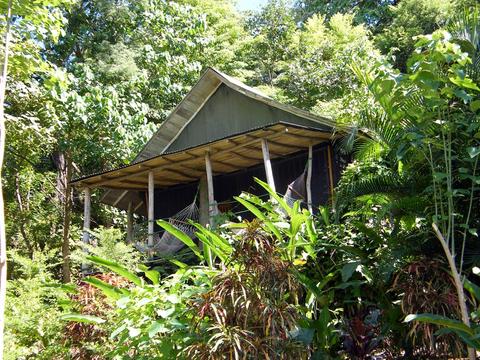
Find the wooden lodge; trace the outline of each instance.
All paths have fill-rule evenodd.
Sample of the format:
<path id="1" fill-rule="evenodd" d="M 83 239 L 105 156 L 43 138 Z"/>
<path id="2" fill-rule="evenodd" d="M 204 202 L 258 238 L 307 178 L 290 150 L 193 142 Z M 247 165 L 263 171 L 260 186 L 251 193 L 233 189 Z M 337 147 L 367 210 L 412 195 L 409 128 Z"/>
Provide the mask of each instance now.
<path id="1" fill-rule="evenodd" d="M 243 191 L 263 195 L 262 189 L 254 181 L 254 177 L 263 179 L 280 194 L 286 194 L 290 184 L 301 179 L 306 192 L 294 191 L 295 197 L 312 209 L 326 203 L 332 194 L 334 185 L 339 175 L 339 157 L 332 146 L 334 124 L 331 120 L 279 102 L 210 67 L 203 74 L 198 82 L 172 112 L 130 165 L 107 171 L 82 177 L 73 181 L 74 185 L 83 189 L 85 193 L 84 230 L 90 229 L 90 189 L 99 188 L 106 189 L 100 201 L 128 212 L 128 240 L 133 238 L 133 213 L 148 220 L 147 239 L 148 248 L 154 246 L 156 229 L 155 220 L 161 218 L 167 219 L 173 217 L 198 199 L 199 208 L 197 221 L 206 224 L 219 212 L 239 212 L 240 206 L 231 199 Z M 89 241 L 89 235 L 85 230 L 84 241 Z"/>

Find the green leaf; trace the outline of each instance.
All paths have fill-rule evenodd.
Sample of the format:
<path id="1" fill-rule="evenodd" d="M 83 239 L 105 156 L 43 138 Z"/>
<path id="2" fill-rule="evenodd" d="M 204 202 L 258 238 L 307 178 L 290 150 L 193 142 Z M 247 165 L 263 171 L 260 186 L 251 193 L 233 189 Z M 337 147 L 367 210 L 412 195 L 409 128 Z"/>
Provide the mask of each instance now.
<path id="1" fill-rule="evenodd" d="M 205 260 L 207 263 L 209 267 L 213 267 L 213 264 L 214 260 L 213 255 L 214 255 L 219 258 L 222 262 L 225 262 L 227 258 L 227 255 L 219 248 L 213 245 L 213 244 L 210 240 L 210 238 L 203 233 L 199 232 L 195 232 L 198 238 L 202 243 L 204 247 L 204 254 Z"/>
<path id="2" fill-rule="evenodd" d="M 470 103 L 470 109 L 472 112 L 476 112 L 479 108 L 480 110 L 480 100 L 475 100 Z"/>
<path id="3" fill-rule="evenodd" d="M 158 271 L 149 269 L 148 267 L 143 264 L 142 264 L 138 266 L 139 269 L 144 272 L 145 275 L 151 282 L 152 280 L 152 284 L 157 285 L 159 284 L 160 278 L 160 274 Z"/>
<path id="4" fill-rule="evenodd" d="M 182 269 L 184 269 L 188 267 L 188 265 L 187 264 L 175 259 L 170 259 L 169 261 L 173 264 L 177 266 Z"/>
<path id="5" fill-rule="evenodd" d="M 172 315 L 174 312 L 175 314 L 175 307 L 171 307 L 166 309 L 161 309 L 157 311 L 158 315 L 163 318 L 166 319 Z"/>
<path id="6" fill-rule="evenodd" d="M 256 182 L 260 185 L 268 192 L 270 196 L 274 198 L 277 202 L 285 211 L 289 216 L 292 214 L 292 209 L 285 201 L 285 200 L 274 191 L 272 190 L 268 184 L 257 178 L 254 178 L 255 182 Z"/>
<path id="7" fill-rule="evenodd" d="M 467 148 L 467 151 L 470 156 L 470 158 L 474 158 L 480 154 L 480 146 L 476 146 L 478 147 L 471 147 Z"/>
<path id="8" fill-rule="evenodd" d="M 66 321 L 70 321 L 82 323 L 95 324 L 100 324 L 105 323 L 106 320 L 102 319 L 102 318 L 90 315 L 86 315 L 74 313 L 70 313 L 72 314 L 65 314 L 61 316 L 60 315 L 60 319 Z"/>
<path id="9" fill-rule="evenodd" d="M 155 322 L 154 321 L 150 327 L 149 326 L 148 333 L 149 337 L 152 338 L 157 334 L 160 333 L 165 333 L 169 331 L 169 330 L 163 323 L 156 321 Z"/>
<path id="10" fill-rule="evenodd" d="M 343 266 L 341 271 L 342 281 L 345 282 L 349 280 L 352 276 L 355 271 L 360 264 L 360 262 L 356 261 L 354 262 L 352 262 L 348 263 Z"/>
<path id="11" fill-rule="evenodd" d="M 273 223 L 268 220 L 265 214 L 254 205 L 249 202 L 246 200 L 239 197 L 234 197 L 234 199 L 241 203 L 244 207 L 255 215 L 258 219 L 262 220 L 264 225 L 266 225 L 271 232 L 279 239 L 282 239 L 282 236 L 279 230 Z"/>
<path id="12" fill-rule="evenodd" d="M 104 295 L 114 300 L 116 300 L 120 299 L 123 295 L 123 293 L 117 288 L 105 282 L 94 277 L 88 277 L 83 280 L 83 281 L 101 290 Z"/>
<path id="13" fill-rule="evenodd" d="M 470 281 L 471 280 L 465 279 L 464 283 L 464 287 L 472 296 L 474 298 L 478 301 L 480 301 L 480 287 Z"/>
<path id="14" fill-rule="evenodd" d="M 103 266 L 111 270 L 117 274 L 127 279 L 133 283 L 138 286 L 143 286 L 143 280 L 139 277 L 124 267 L 115 262 L 104 259 L 97 256 L 87 256 L 87 260 L 88 260 L 98 265 Z"/>
<path id="15" fill-rule="evenodd" d="M 157 223 L 158 225 L 181 241 L 191 249 L 200 260 L 203 260 L 203 257 L 198 247 L 189 236 L 184 233 L 168 222 L 163 220 L 158 220 Z"/>
<path id="16" fill-rule="evenodd" d="M 226 255 L 230 255 L 233 251 L 233 248 L 231 244 L 225 239 L 215 232 L 210 230 L 199 224 L 194 223 L 193 225 L 202 233 L 206 235 L 209 239 L 212 246 L 215 247 L 220 248 Z"/>
<path id="17" fill-rule="evenodd" d="M 448 318 L 440 315 L 431 314 L 425 313 L 427 314 L 411 314 L 406 316 L 404 322 L 409 322 L 414 321 L 434 324 L 442 326 L 452 329 L 459 330 L 473 336 L 474 330 L 467 326 L 462 322 L 458 320 Z"/>
<path id="18" fill-rule="evenodd" d="M 475 82 L 471 79 L 467 77 L 461 78 L 463 77 L 458 76 L 454 77 L 453 76 L 449 78 L 451 82 L 460 87 L 462 87 L 468 89 L 480 91 L 480 89 Z"/>

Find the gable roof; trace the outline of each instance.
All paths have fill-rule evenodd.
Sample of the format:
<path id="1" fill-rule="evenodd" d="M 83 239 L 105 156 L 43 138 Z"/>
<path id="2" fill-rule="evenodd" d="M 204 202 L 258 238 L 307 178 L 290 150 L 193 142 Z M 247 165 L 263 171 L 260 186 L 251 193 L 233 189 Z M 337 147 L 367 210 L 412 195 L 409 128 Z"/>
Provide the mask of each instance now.
<path id="1" fill-rule="evenodd" d="M 248 97 L 289 113 L 302 117 L 333 129 L 335 122 L 329 119 L 289 105 L 283 104 L 277 101 L 231 77 L 213 68 L 207 68 L 199 80 L 190 91 L 171 113 L 133 161 L 135 163 L 146 160 L 164 153 L 189 123 L 202 108 L 208 100 L 222 84 Z"/>

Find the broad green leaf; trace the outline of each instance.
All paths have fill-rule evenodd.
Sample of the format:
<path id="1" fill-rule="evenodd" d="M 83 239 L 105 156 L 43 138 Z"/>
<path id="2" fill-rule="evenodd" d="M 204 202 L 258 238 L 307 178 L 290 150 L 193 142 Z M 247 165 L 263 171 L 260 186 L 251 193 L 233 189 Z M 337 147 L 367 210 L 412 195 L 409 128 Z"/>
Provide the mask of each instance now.
<path id="1" fill-rule="evenodd" d="M 204 247 L 204 252 L 205 260 L 209 266 L 210 268 L 211 266 L 212 268 L 214 259 L 213 258 L 213 254 L 217 257 L 223 262 L 227 260 L 227 256 L 222 250 L 222 249 L 215 246 L 213 244 L 210 240 L 204 233 L 198 232 L 196 234 L 198 238 L 202 243 Z M 208 252 L 206 252 L 205 246 L 208 250 Z M 208 256 L 212 257 L 209 260 Z"/>
<path id="2" fill-rule="evenodd" d="M 87 256 L 87 260 L 99 265 L 103 266 L 111 270 L 117 274 L 129 280 L 138 286 L 143 286 L 143 282 L 141 278 L 134 274 L 124 267 L 115 262 L 111 261 L 95 256 Z"/>
<path id="3" fill-rule="evenodd" d="M 191 249 L 199 259 L 203 260 L 203 257 L 198 247 L 189 236 L 184 233 L 168 222 L 163 220 L 158 220 L 157 223 L 158 225 L 181 241 Z"/>
<path id="4" fill-rule="evenodd" d="M 470 157 L 470 158 L 474 158 L 480 154 L 480 146 L 475 146 L 477 147 L 471 147 L 467 148 L 467 151 Z"/>
<path id="5" fill-rule="evenodd" d="M 123 293 L 117 288 L 105 282 L 94 277 L 88 277 L 84 279 L 83 280 L 83 281 L 101 290 L 105 296 L 106 296 L 114 300 L 118 300 L 119 299 L 123 296 Z"/>
<path id="6" fill-rule="evenodd" d="M 145 275 L 154 285 L 158 285 L 160 280 L 160 274 L 158 271 L 149 269 L 148 267 L 143 264 L 140 264 L 138 268 L 145 273 Z"/>
<path id="7" fill-rule="evenodd" d="M 61 316 L 60 317 L 61 320 L 68 321 L 93 324 L 101 324 L 105 322 L 107 320 L 102 319 L 102 318 L 90 315 L 87 315 L 72 313 L 70 314 L 65 314 Z"/>
<path id="8" fill-rule="evenodd" d="M 156 321 L 152 323 L 148 330 L 148 334 L 150 338 L 154 337 L 156 334 L 161 333 L 165 333 L 169 331 L 169 329 L 164 325 L 166 324 Z"/>
<path id="9" fill-rule="evenodd" d="M 274 198 L 281 207 L 286 211 L 289 216 L 292 214 L 292 208 L 286 203 L 284 199 L 271 189 L 269 185 L 261 180 L 257 178 L 254 178 L 255 182 L 256 182 L 260 185 L 268 192 L 270 196 Z"/>
<path id="10" fill-rule="evenodd" d="M 360 262 L 356 261 L 355 262 L 351 262 L 344 265 L 341 270 L 342 281 L 345 282 L 349 280 L 357 269 L 357 268 L 360 264 Z"/>
<path id="11" fill-rule="evenodd" d="M 178 260 L 174 259 L 170 259 L 169 261 L 173 264 L 177 266 L 182 269 L 184 269 L 188 267 L 188 265 Z"/>
<path id="12" fill-rule="evenodd" d="M 404 322 L 408 322 L 415 321 L 429 323 L 438 325 L 453 329 L 459 330 L 464 332 L 470 335 L 474 334 L 473 330 L 462 322 L 458 320 L 448 318 L 440 315 L 431 314 L 425 313 L 427 314 L 411 314 L 406 316 Z"/>
<path id="13" fill-rule="evenodd" d="M 232 253 L 233 249 L 232 245 L 225 239 L 221 237 L 218 233 L 210 230 L 199 224 L 194 223 L 193 225 L 202 233 L 209 238 L 211 246 L 217 247 L 221 249 L 226 255 L 230 255 Z"/>
<path id="14" fill-rule="evenodd" d="M 278 229 L 273 223 L 269 221 L 265 215 L 255 206 L 244 199 L 243 199 L 239 197 L 234 197 L 234 199 L 241 203 L 244 207 L 255 215 L 258 219 L 262 220 L 264 225 L 266 225 L 271 232 L 279 239 L 282 239 L 282 235 Z"/>
<path id="15" fill-rule="evenodd" d="M 203 254 L 208 266 L 211 268 L 213 267 L 214 260 L 212 252 L 211 247 L 206 241 L 202 241 L 203 243 Z M 199 238 L 200 240 L 200 237 Z"/>

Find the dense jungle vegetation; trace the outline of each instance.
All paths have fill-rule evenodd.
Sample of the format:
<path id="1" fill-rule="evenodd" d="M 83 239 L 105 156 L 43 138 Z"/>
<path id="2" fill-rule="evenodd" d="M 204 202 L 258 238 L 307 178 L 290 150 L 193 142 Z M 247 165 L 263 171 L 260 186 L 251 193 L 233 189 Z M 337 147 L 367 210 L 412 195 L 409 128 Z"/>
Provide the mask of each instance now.
<path id="1" fill-rule="evenodd" d="M 475 350 L 480 350 L 480 250 L 478 234 L 480 227 L 480 19 L 475 0 L 300 0 L 293 2 L 270 0 L 257 12 L 239 12 L 231 0 L 2 0 L 0 4 L 1 57 L 4 61 L 9 42 L 8 68 L 3 60 L 4 112 L 4 159 L 2 175 L 8 267 L 4 322 L 5 359 L 396 359 L 475 358 Z M 292 209 L 274 192 L 271 203 L 245 193 L 236 199 L 257 218 L 249 223 L 235 220 L 213 230 L 197 225 L 199 243 L 193 242 L 166 222 L 160 224 L 187 244 L 186 250 L 153 269 L 144 265 L 145 259 L 133 246 L 125 243 L 125 213 L 99 203 L 100 192 L 93 193 L 92 221 L 97 245 L 82 251 L 81 236 L 83 196 L 69 185 L 72 178 L 129 163 L 208 65 L 212 66 L 281 101 L 333 118 L 346 129 L 334 146 L 351 157 L 330 202 L 313 215 L 296 204 Z M 96 272 L 86 279 L 80 275 L 80 264 L 88 261 Z"/>

